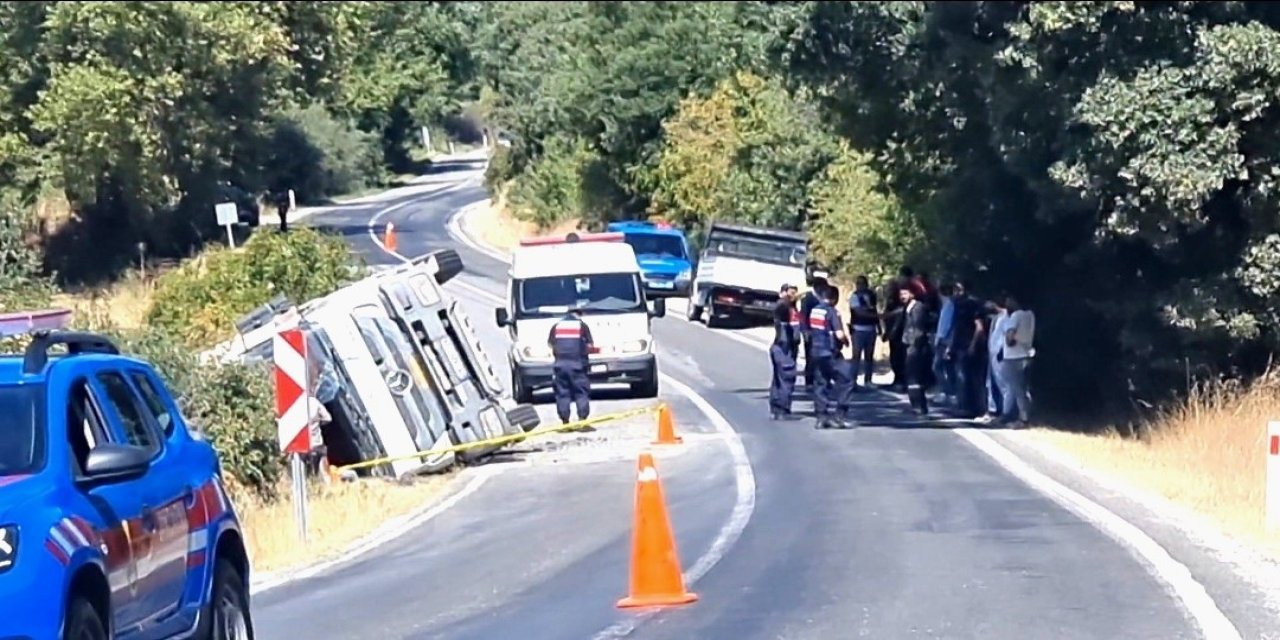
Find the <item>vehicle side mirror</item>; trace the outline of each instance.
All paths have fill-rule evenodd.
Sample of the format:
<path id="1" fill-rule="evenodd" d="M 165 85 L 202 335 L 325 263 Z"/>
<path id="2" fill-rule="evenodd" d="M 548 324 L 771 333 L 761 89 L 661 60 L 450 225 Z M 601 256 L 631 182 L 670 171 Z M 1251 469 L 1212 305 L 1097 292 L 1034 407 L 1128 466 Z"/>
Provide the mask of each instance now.
<path id="1" fill-rule="evenodd" d="M 651 313 L 652 317 L 660 318 L 664 317 L 666 313 L 666 300 L 663 298 L 659 298 L 653 301 L 653 307 Z"/>
<path id="2" fill-rule="evenodd" d="M 104 443 L 95 447 L 88 455 L 85 466 L 85 476 L 96 482 L 116 482 L 134 479 L 142 476 L 149 467 L 152 456 L 150 451 L 136 446 Z"/>
<path id="3" fill-rule="evenodd" d="M 495 308 L 495 320 L 498 327 L 507 327 L 510 323 L 510 319 L 507 310 L 504 308 Z"/>

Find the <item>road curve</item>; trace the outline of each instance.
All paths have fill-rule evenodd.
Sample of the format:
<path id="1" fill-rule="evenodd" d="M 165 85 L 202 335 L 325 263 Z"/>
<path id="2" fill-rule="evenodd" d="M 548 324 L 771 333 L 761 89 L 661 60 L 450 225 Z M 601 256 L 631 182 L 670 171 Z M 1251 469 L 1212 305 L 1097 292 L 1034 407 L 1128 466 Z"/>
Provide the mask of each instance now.
<path id="1" fill-rule="evenodd" d="M 880 393 L 863 396 L 857 408 L 866 427 L 849 431 L 814 431 L 807 422 L 771 424 L 765 410 L 768 357 L 723 334 L 670 317 L 654 325 L 664 371 L 686 382 L 718 409 L 741 435 L 756 475 L 755 515 L 726 557 L 696 584 L 699 603 L 647 618 L 626 636 L 640 638 L 1028 638 L 1201 638 L 1190 617 L 1129 552 L 1089 524 L 1027 486 L 945 428 L 914 422 L 898 399 Z M 269 640 L 296 629 L 342 629 L 343 633 L 298 637 L 590 639 L 628 619 L 611 608 L 624 575 L 626 504 L 595 520 L 576 520 L 573 487 L 562 478 L 541 477 L 543 492 L 515 501 L 489 487 L 426 526 L 328 576 L 279 588 L 258 598 L 260 637 Z M 396 223 L 400 254 L 413 255 L 451 246 L 464 256 L 466 285 L 500 295 L 507 265 L 450 238 L 446 220 L 457 208 L 485 197 L 481 188 L 465 186 L 403 203 L 378 221 Z M 728 491 L 704 493 L 668 480 L 674 521 L 686 567 L 709 542 L 709 524 L 688 521 L 703 512 L 720 522 L 731 505 Z M 371 263 L 391 263 L 365 231 L 369 210 L 328 218 Z M 573 550 L 577 558 L 554 573 L 530 571 L 537 558 L 554 557 L 579 538 L 590 539 Z M 456 556 L 435 548 L 439 538 L 479 536 L 495 542 Z M 663 477 L 696 477 L 701 472 L 674 461 Z M 481 514 L 498 512 L 515 515 L 496 526 Z M 340 622 L 357 620 L 366 631 L 358 636 Z M 493 584 L 494 600 L 486 603 L 480 585 Z M 511 472 L 493 482 L 528 482 Z M 512 579 L 528 586 L 513 593 L 504 586 Z M 492 314 L 475 311 L 482 326 Z"/>

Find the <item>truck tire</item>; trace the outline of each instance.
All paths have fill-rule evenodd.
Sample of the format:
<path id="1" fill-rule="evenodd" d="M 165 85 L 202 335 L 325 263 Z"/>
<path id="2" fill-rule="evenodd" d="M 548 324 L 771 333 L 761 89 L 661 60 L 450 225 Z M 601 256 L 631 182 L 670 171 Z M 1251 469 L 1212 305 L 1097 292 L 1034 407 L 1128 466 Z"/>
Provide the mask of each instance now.
<path id="1" fill-rule="evenodd" d="M 686 317 L 691 322 L 699 322 L 701 319 L 703 308 L 695 303 L 696 297 L 691 295 L 687 303 Z"/>
<path id="2" fill-rule="evenodd" d="M 90 602 L 82 597 L 76 596 L 69 602 L 66 615 L 63 637 L 69 640 L 108 640 L 106 625 Z"/>
<path id="3" fill-rule="evenodd" d="M 533 392 L 525 383 L 518 370 L 513 368 L 511 372 L 513 398 L 517 404 L 533 404 Z"/>
<path id="4" fill-rule="evenodd" d="M 713 301 L 712 303 L 708 305 L 707 311 L 706 326 L 709 328 L 718 328 L 722 327 L 724 323 L 721 314 L 721 310 L 719 310 Z"/>
<path id="5" fill-rule="evenodd" d="M 633 383 L 629 386 L 633 396 L 640 398 L 657 398 L 659 391 L 659 383 L 656 364 L 653 368 L 645 374 L 644 378 L 641 382 Z"/>

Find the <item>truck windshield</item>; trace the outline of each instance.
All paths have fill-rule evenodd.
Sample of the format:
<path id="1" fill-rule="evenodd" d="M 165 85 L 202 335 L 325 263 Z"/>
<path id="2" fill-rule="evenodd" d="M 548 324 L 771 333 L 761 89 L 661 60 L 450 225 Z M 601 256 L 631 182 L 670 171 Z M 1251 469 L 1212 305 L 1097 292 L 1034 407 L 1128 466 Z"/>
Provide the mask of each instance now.
<path id="1" fill-rule="evenodd" d="M 680 237 L 672 235 L 642 234 L 625 234 L 625 240 L 633 249 L 637 257 L 649 257 L 687 259 L 684 243 Z"/>
<path id="2" fill-rule="evenodd" d="M 44 395 L 42 386 L 0 386 L 0 477 L 35 473 L 44 466 L 47 436 L 41 406 Z"/>
<path id="3" fill-rule="evenodd" d="M 580 306 L 588 312 L 630 312 L 644 310 L 636 273 L 606 273 L 602 274 L 570 275 L 530 278 L 519 282 L 519 298 L 521 314 L 525 316 L 536 315 L 561 315 L 571 307 Z"/>
<path id="4" fill-rule="evenodd" d="M 735 237 L 719 237 L 713 236 L 708 240 L 707 247 L 708 251 L 714 254 L 785 265 L 803 266 L 806 261 L 807 252 L 806 247 L 789 243 L 773 242 Z"/>

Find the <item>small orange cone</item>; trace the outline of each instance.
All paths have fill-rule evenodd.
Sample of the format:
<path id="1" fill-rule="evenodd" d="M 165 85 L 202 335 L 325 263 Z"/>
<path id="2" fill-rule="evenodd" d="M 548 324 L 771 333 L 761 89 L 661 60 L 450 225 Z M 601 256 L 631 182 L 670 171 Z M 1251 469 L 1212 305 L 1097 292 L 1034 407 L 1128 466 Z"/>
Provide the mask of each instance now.
<path id="1" fill-rule="evenodd" d="M 635 517 L 630 573 L 629 596 L 617 601 L 618 608 L 649 607 L 687 604 L 698 600 L 698 595 L 686 591 L 679 559 L 659 477 L 651 454 L 646 452 L 639 455 L 635 502 Z"/>
<path id="2" fill-rule="evenodd" d="M 658 434 L 656 440 L 651 444 L 678 444 L 683 442 L 682 438 L 675 435 L 674 421 L 669 407 L 665 402 L 658 407 Z"/>
<path id="3" fill-rule="evenodd" d="M 383 244 L 387 251 L 395 252 L 397 249 L 397 241 L 395 233 L 394 223 L 388 222 L 384 232 Z"/>

